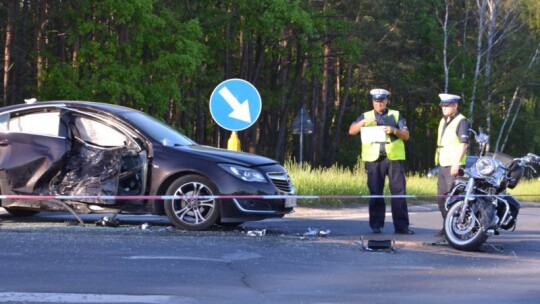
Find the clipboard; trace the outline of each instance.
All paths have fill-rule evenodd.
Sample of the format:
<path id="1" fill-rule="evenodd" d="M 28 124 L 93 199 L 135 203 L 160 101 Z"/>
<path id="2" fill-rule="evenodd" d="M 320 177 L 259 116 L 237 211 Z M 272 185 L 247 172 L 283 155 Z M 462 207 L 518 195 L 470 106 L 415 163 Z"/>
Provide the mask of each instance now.
<path id="1" fill-rule="evenodd" d="M 386 143 L 386 134 L 384 130 L 385 126 L 373 126 L 371 127 L 363 127 L 361 130 L 361 139 L 362 143 L 366 144 L 375 143 Z"/>

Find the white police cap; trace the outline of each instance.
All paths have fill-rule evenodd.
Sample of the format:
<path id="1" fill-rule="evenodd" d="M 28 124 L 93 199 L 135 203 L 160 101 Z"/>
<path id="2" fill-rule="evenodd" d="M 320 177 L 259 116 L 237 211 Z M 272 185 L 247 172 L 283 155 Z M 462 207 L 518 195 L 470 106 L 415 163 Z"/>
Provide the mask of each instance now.
<path id="1" fill-rule="evenodd" d="M 443 94 L 439 94 L 440 102 L 441 103 L 458 103 L 461 98 L 460 96 L 451 94 L 441 93 Z"/>
<path id="2" fill-rule="evenodd" d="M 384 89 L 372 89 L 370 92 L 371 96 L 372 94 L 372 99 L 387 99 L 390 94 L 390 92 Z"/>

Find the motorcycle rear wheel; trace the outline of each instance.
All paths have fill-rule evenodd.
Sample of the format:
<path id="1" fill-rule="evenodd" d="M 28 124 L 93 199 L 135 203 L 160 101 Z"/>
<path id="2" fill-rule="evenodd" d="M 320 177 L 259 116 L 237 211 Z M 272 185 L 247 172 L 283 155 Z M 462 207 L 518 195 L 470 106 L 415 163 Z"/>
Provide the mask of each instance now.
<path id="1" fill-rule="evenodd" d="M 459 250 L 466 251 L 478 251 L 488 238 L 488 235 L 483 230 L 479 220 L 480 213 L 475 214 L 472 210 L 470 206 L 466 207 L 464 221 L 460 224 L 459 219 L 463 203 L 463 201 L 459 201 L 452 205 L 448 212 L 448 213 L 444 222 L 444 229 L 447 240 L 451 246 Z"/>

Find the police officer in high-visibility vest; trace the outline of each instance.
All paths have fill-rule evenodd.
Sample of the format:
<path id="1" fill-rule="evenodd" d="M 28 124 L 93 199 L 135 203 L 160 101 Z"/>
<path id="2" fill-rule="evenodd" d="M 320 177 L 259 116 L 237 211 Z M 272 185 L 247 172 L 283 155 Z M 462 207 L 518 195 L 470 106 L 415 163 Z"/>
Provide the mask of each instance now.
<path id="1" fill-rule="evenodd" d="M 469 141 L 469 131 L 470 125 L 468 120 L 463 115 L 458 112 L 458 104 L 460 100 L 460 96 L 445 93 L 439 95 L 443 117 L 439 123 L 438 132 L 437 145 L 435 157 L 435 164 L 439 166 L 438 181 L 438 203 L 443 219 L 446 217 L 447 211 L 445 207 L 446 194 L 450 191 L 453 183 L 456 178 L 462 171 L 462 167 L 466 161 L 466 153 Z M 443 229 L 434 234 L 437 236 L 443 236 Z"/>
<path id="2" fill-rule="evenodd" d="M 409 229 L 409 220 L 407 202 L 403 196 L 406 195 L 406 183 L 403 162 L 405 155 L 404 141 L 409 139 L 409 133 L 405 121 L 398 112 L 387 108 L 389 93 L 386 89 L 374 89 L 370 91 L 373 109 L 362 114 L 350 125 L 349 134 L 354 135 L 364 132 L 370 132 L 371 135 L 384 130 L 377 141 L 367 142 L 362 141 L 361 151 L 361 157 L 364 162 L 368 177 L 368 187 L 372 196 L 382 196 L 386 175 L 389 180 L 389 187 L 391 194 L 398 197 L 391 197 L 391 208 L 394 227 L 394 232 L 398 234 L 414 234 L 413 230 Z M 378 197 L 369 199 L 369 225 L 374 233 L 381 233 L 384 226 L 386 207 L 384 197 Z M 378 126 L 380 128 L 369 128 Z"/>

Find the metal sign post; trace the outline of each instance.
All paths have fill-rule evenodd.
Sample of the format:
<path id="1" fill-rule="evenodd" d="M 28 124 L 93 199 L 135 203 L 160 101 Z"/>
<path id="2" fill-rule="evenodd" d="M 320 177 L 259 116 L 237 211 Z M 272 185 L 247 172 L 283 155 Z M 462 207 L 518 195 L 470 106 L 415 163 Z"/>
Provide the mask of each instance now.
<path id="1" fill-rule="evenodd" d="M 299 112 L 293 120 L 292 123 L 293 130 L 293 134 L 300 134 L 299 141 L 299 163 L 302 164 L 303 152 L 303 134 L 309 134 L 313 133 L 314 126 L 303 105 Z"/>

